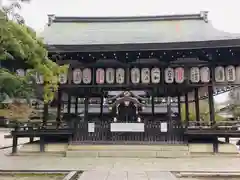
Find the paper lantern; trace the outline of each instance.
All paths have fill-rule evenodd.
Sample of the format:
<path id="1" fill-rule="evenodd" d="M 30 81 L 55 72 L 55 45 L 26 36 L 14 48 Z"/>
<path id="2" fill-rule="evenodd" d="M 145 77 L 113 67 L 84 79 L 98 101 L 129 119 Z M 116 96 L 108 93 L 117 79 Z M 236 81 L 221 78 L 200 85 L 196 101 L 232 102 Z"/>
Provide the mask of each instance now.
<path id="1" fill-rule="evenodd" d="M 157 84 L 160 83 L 161 77 L 161 72 L 159 68 L 153 68 L 151 71 L 151 81 L 153 84 Z"/>
<path id="2" fill-rule="evenodd" d="M 142 83 L 148 84 L 149 82 L 150 84 L 150 69 L 148 68 L 143 68 L 141 71 L 141 79 Z"/>
<path id="3" fill-rule="evenodd" d="M 101 68 L 98 68 L 96 71 L 96 83 L 99 84 L 103 84 L 105 80 L 105 70 Z"/>
<path id="4" fill-rule="evenodd" d="M 207 67 L 204 67 L 200 68 L 200 78 L 202 83 L 206 83 L 210 82 L 210 69 Z"/>
<path id="5" fill-rule="evenodd" d="M 113 84 L 115 80 L 115 70 L 112 68 L 107 68 L 106 71 L 106 82 L 109 84 Z"/>
<path id="6" fill-rule="evenodd" d="M 225 71 L 224 67 L 220 66 L 216 66 L 218 67 L 215 67 L 214 73 L 215 77 L 215 81 L 218 82 L 224 82 L 225 80 Z"/>
<path id="7" fill-rule="evenodd" d="M 73 83 L 76 84 L 80 84 L 82 81 L 82 73 L 81 69 L 74 69 L 73 72 Z"/>
<path id="8" fill-rule="evenodd" d="M 184 68 L 180 67 L 176 67 L 178 68 L 175 68 L 175 82 L 178 83 L 183 83 L 184 81 Z"/>
<path id="9" fill-rule="evenodd" d="M 125 80 L 125 70 L 123 68 L 120 68 L 116 69 L 116 83 L 121 84 L 123 84 Z"/>
<path id="10" fill-rule="evenodd" d="M 165 82 L 168 83 L 173 83 L 174 81 L 174 69 L 172 68 L 166 68 L 164 71 L 165 78 Z"/>
<path id="11" fill-rule="evenodd" d="M 236 79 L 236 70 L 234 66 L 230 65 L 226 67 L 225 70 L 226 80 L 229 82 L 234 82 Z"/>
<path id="12" fill-rule="evenodd" d="M 131 71 L 131 82 L 135 84 L 140 82 L 140 70 L 137 68 L 132 68 Z"/>
<path id="13" fill-rule="evenodd" d="M 200 69 L 197 67 L 192 67 L 190 70 L 190 79 L 192 83 L 198 83 L 200 80 Z"/>
<path id="14" fill-rule="evenodd" d="M 87 68 L 86 68 L 84 69 L 83 69 L 82 73 L 83 79 L 82 79 L 84 84 L 90 84 L 92 81 L 92 73 L 91 69 Z"/>

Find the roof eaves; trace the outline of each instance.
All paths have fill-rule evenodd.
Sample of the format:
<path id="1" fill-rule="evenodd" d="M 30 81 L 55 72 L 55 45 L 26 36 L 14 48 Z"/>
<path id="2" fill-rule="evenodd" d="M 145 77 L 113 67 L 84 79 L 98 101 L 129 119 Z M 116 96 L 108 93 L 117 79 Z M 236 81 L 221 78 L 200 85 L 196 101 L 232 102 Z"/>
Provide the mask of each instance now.
<path id="1" fill-rule="evenodd" d="M 67 17 L 51 15 L 48 15 L 48 24 L 57 23 L 63 23 L 82 22 L 130 22 L 149 21 L 162 21 L 181 20 L 203 20 L 206 22 L 208 22 L 208 12 L 206 11 L 202 11 L 202 12 L 195 14 L 190 14 L 172 15 L 152 16 L 141 16 L 121 17 Z"/>

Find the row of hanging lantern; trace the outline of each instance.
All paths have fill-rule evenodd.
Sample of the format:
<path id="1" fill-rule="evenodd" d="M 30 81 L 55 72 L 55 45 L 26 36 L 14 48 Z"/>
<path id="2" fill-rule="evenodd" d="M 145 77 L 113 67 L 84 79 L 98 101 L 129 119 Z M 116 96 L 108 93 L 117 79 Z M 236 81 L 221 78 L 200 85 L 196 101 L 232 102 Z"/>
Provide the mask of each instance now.
<path id="1" fill-rule="evenodd" d="M 174 83 L 183 83 L 187 76 L 191 83 L 200 83 L 198 82 L 207 83 L 210 81 L 210 67 L 191 67 L 186 74 L 184 67 L 177 67 L 175 68 L 169 67 L 165 68 L 163 74 L 165 83 L 169 84 Z M 130 79 L 131 83 L 136 84 L 142 83 L 147 84 L 151 83 L 153 84 L 157 84 L 161 82 L 161 69 L 156 67 L 152 68 L 153 69 L 147 68 L 130 68 Z M 125 69 L 121 68 L 113 69 L 115 68 L 107 68 L 105 69 L 101 68 L 97 68 L 95 74 L 97 84 L 105 84 L 103 83 L 112 84 L 114 83 L 119 84 L 124 84 L 126 77 Z M 215 82 L 221 83 L 222 82 L 234 82 L 238 79 L 240 82 L 240 77 L 237 75 L 240 74 L 240 66 L 236 67 L 231 65 L 225 67 L 221 66 L 215 67 L 214 72 L 214 76 Z M 92 69 L 88 68 L 80 69 L 78 68 L 73 70 L 72 76 L 72 80 L 74 84 L 89 84 L 92 82 L 92 78 L 93 74 Z M 61 74 L 59 77 L 60 84 L 65 84 L 68 80 L 68 74 Z M 35 73 L 35 79 L 37 84 L 43 84 L 43 77 L 37 73 Z M 19 76 L 24 76 L 31 70 L 18 69 L 16 72 Z"/>

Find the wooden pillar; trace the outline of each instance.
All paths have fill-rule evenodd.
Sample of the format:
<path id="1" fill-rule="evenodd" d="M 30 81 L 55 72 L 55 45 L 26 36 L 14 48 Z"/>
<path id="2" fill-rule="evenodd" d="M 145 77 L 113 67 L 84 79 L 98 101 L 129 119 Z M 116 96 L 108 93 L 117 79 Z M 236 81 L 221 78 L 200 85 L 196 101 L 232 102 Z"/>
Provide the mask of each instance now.
<path id="1" fill-rule="evenodd" d="M 17 153 L 18 139 L 19 138 L 15 135 L 13 135 L 12 148 L 12 154 L 13 154 Z"/>
<path id="2" fill-rule="evenodd" d="M 168 119 L 170 123 L 172 119 L 172 112 L 171 101 L 171 97 L 168 97 L 167 100 L 167 111 L 168 117 L 170 119 Z"/>
<path id="3" fill-rule="evenodd" d="M 180 119 L 181 122 L 181 96 L 179 94 L 177 98 L 178 99 L 177 104 L 178 102 L 178 115 Z"/>
<path id="4" fill-rule="evenodd" d="M 196 120 L 198 123 L 200 120 L 200 115 L 199 100 L 199 93 L 198 88 L 195 88 L 194 91 L 195 106 Z"/>
<path id="5" fill-rule="evenodd" d="M 44 103 L 43 112 L 43 126 L 46 126 L 49 114 L 48 110 L 49 104 L 48 103 Z"/>
<path id="6" fill-rule="evenodd" d="M 213 86 L 211 85 L 209 86 L 208 87 L 208 99 L 209 103 L 208 101 L 209 105 L 209 109 L 210 119 L 211 125 L 214 125 L 215 123 L 215 110 L 214 106 L 213 91 Z"/>
<path id="7" fill-rule="evenodd" d="M 152 115 L 156 114 L 155 113 L 155 96 L 153 95 L 152 94 L 151 103 Z"/>
<path id="8" fill-rule="evenodd" d="M 186 125 L 188 128 L 189 122 L 189 104 L 188 97 L 188 93 L 186 93 L 185 96 L 185 117 Z"/>
<path id="9" fill-rule="evenodd" d="M 75 114 L 78 115 L 78 98 L 79 100 L 78 95 L 75 99 Z"/>
<path id="10" fill-rule="evenodd" d="M 68 100 L 67 113 L 70 114 L 71 112 L 71 95 L 68 94 Z"/>
<path id="11" fill-rule="evenodd" d="M 60 125 L 61 117 L 61 111 L 62 97 L 62 93 L 60 89 L 58 90 L 57 105 L 57 119 L 56 119 L 59 125 Z"/>
<path id="12" fill-rule="evenodd" d="M 100 102 L 101 100 L 100 105 L 100 116 L 102 122 L 103 119 L 103 107 L 104 99 L 104 95 L 103 91 L 101 95 L 101 99 Z"/>
<path id="13" fill-rule="evenodd" d="M 87 95 L 84 100 L 84 121 L 87 122 L 88 122 L 88 116 L 89 102 L 89 98 Z"/>
<path id="14" fill-rule="evenodd" d="M 45 139 L 42 135 L 40 138 L 40 152 L 45 152 Z"/>

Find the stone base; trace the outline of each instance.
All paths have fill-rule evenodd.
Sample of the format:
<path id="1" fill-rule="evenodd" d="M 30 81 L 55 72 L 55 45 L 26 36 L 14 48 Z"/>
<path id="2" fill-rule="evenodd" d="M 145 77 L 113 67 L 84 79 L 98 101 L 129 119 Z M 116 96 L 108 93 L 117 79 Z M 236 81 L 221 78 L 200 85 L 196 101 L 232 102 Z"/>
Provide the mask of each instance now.
<path id="1" fill-rule="evenodd" d="M 69 145 L 68 150 L 66 153 L 67 158 L 68 157 L 119 157 L 140 158 L 158 158 L 165 157 L 163 158 L 182 157 L 188 155 L 188 146 L 186 145 Z"/>

